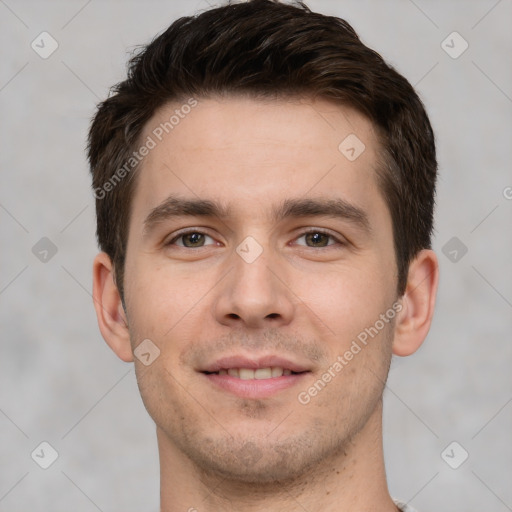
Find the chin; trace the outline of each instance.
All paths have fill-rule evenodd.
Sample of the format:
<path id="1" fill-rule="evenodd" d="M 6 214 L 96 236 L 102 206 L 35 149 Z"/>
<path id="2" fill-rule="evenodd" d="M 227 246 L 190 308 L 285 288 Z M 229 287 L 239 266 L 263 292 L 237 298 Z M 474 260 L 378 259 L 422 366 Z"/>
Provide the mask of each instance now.
<path id="1" fill-rule="evenodd" d="M 289 440 L 280 444 L 270 442 L 264 439 L 259 442 L 224 440 L 220 443 L 211 439 L 198 450 L 187 454 L 205 476 L 216 478 L 220 477 L 241 485 L 250 484 L 262 486 L 289 483 L 298 480 L 305 475 L 311 474 L 311 470 L 315 465 L 324 463 L 329 454 L 327 447 L 311 444 L 311 439 L 305 438 Z"/>

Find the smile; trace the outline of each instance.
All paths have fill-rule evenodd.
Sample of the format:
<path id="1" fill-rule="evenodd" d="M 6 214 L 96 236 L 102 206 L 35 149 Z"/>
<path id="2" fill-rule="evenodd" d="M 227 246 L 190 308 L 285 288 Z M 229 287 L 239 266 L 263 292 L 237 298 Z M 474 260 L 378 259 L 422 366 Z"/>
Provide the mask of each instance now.
<path id="1" fill-rule="evenodd" d="M 254 369 L 248 368 L 237 368 L 221 369 L 217 372 L 213 372 L 214 374 L 221 375 L 226 375 L 243 380 L 263 380 L 280 377 L 284 375 L 287 376 L 293 373 L 291 370 L 276 366 L 277 367 L 270 367 Z"/>

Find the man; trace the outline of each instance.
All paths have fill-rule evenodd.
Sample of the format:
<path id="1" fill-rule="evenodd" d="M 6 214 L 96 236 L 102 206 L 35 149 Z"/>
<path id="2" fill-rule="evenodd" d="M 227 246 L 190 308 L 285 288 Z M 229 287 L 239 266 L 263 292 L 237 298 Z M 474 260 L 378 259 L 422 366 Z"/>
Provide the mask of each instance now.
<path id="1" fill-rule="evenodd" d="M 166 512 L 191 511 L 340 512 L 412 510 L 389 497 L 382 453 L 382 395 L 392 355 L 406 356 L 416 351 L 427 335 L 432 318 L 438 279 L 438 262 L 430 247 L 436 174 L 434 137 L 424 107 L 409 83 L 364 44 L 345 21 L 311 12 L 306 6 L 256 0 L 208 10 L 195 17 L 179 19 L 131 60 L 128 76 L 99 107 L 89 133 L 89 156 L 97 205 L 97 234 L 102 251 L 94 261 L 94 299 L 100 330 L 107 343 L 123 361 L 134 361 L 139 388 L 146 408 L 156 424 L 161 468 L 161 509 Z"/>

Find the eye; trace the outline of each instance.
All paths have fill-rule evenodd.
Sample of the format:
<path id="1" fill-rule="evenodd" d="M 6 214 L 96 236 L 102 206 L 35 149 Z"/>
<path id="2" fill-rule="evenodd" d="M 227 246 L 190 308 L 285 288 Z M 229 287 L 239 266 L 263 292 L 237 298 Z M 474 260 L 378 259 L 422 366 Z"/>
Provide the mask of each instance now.
<path id="1" fill-rule="evenodd" d="M 187 232 L 183 232 L 176 236 L 165 245 L 176 245 L 180 247 L 191 248 L 200 248 L 206 245 L 213 245 L 211 244 L 205 244 L 206 240 L 208 239 L 215 243 L 212 237 L 211 237 L 206 234 L 199 231 L 189 231 Z"/>
<path id="2" fill-rule="evenodd" d="M 305 244 L 300 243 L 297 245 L 305 245 L 308 247 L 317 248 L 321 248 L 336 244 L 337 243 L 342 245 L 342 243 L 331 234 L 323 231 L 317 230 L 311 230 L 298 237 L 296 240 L 305 239 Z"/>

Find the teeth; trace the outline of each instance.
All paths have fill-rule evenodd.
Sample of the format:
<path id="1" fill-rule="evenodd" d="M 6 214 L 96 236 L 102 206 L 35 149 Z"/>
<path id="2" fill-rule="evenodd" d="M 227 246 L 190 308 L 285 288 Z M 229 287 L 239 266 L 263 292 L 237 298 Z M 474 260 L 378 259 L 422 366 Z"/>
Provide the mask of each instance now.
<path id="1" fill-rule="evenodd" d="M 272 377 L 272 372 L 271 368 L 263 368 L 255 370 L 254 374 L 254 378 L 257 379 L 267 379 Z"/>
<path id="2" fill-rule="evenodd" d="M 283 368 L 279 367 L 273 367 L 272 369 L 271 376 L 274 377 L 279 377 L 283 375 Z"/>
<path id="3" fill-rule="evenodd" d="M 243 380 L 251 380 L 255 378 L 255 371 L 251 369 L 246 369 L 242 368 L 240 369 L 239 370 L 239 378 Z"/>
<path id="4" fill-rule="evenodd" d="M 244 380 L 261 380 L 273 378 L 290 375 L 292 374 L 291 370 L 280 367 L 269 367 L 265 368 L 254 369 L 242 368 L 230 368 L 227 370 L 223 369 L 218 372 L 219 375 L 227 375 Z"/>

